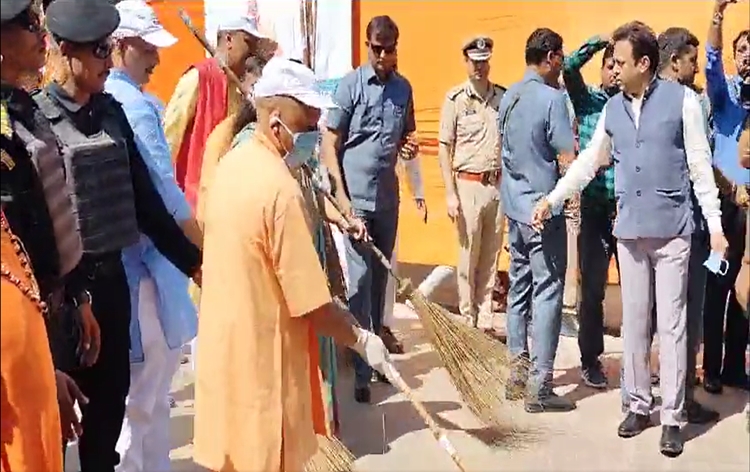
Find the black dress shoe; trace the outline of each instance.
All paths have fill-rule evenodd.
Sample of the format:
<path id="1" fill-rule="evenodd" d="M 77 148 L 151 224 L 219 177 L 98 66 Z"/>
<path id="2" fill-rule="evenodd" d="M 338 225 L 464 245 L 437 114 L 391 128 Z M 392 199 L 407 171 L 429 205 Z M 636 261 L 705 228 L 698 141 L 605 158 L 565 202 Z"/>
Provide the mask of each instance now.
<path id="1" fill-rule="evenodd" d="M 728 375 L 724 374 L 721 379 L 721 383 L 725 386 L 744 390 L 750 390 L 750 379 L 747 375 L 743 374 L 735 375 Z"/>
<path id="2" fill-rule="evenodd" d="M 372 381 L 375 382 L 382 383 L 390 385 L 391 383 L 385 375 L 380 373 L 381 372 L 373 371 Z"/>
<path id="3" fill-rule="evenodd" d="M 686 401 L 685 410 L 687 422 L 693 424 L 706 424 L 715 422 L 719 420 L 720 416 L 718 412 L 705 407 L 695 400 Z"/>
<path id="4" fill-rule="evenodd" d="M 706 392 L 712 394 L 721 394 L 723 390 L 723 386 L 720 379 L 711 377 L 705 376 L 703 382 L 703 387 Z"/>
<path id="5" fill-rule="evenodd" d="M 576 410 L 576 404 L 567 398 L 559 396 L 553 392 L 540 396 L 528 398 L 525 402 L 524 407 L 526 412 L 531 413 L 554 412 L 566 412 Z"/>
<path id="6" fill-rule="evenodd" d="M 354 398 L 357 403 L 369 404 L 371 401 L 371 392 L 369 387 L 355 387 L 354 394 Z"/>
<path id="7" fill-rule="evenodd" d="M 662 426 L 662 433 L 660 441 L 660 450 L 663 455 L 672 458 L 678 457 L 684 451 L 684 438 L 679 426 Z"/>
<path id="8" fill-rule="evenodd" d="M 650 416 L 642 415 L 630 411 L 618 427 L 618 436 L 622 438 L 631 438 L 640 434 L 651 426 Z"/>

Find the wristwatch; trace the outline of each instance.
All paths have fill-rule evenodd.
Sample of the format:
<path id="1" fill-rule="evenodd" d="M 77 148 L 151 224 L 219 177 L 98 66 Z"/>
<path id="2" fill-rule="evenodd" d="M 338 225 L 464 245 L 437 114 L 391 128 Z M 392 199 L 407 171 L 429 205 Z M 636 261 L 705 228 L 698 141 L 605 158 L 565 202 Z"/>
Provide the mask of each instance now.
<path id="1" fill-rule="evenodd" d="M 89 291 L 88 290 L 84 290 L 76 297 L 75 298 L 74 302 L 75 300 L 76 307 L 78 307 L 85 304 L 91 304 L 92 302 L 92 297 Z"/>
<path id="2" fill-rule="evenodd" d="M 723 21 L 723 13 L 719 12 L 715 12 L 712 19 L 712 24 L 716 26 L 720 26 Z"/>

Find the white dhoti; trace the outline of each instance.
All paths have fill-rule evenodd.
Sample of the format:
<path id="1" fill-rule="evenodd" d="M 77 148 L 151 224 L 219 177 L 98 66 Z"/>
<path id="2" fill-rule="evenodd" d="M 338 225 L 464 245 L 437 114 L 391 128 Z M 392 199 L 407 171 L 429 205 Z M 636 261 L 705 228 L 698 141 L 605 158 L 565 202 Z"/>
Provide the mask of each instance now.
<path id="1" fill-rule="evenodd" d="M 144 358 L 144 362 L 131 364 L 130 390 L 126 402 L 126 413 L 121 433 L 116 448 L 121 458 L 120 464 L 116 467 L 116 472 L 159 472 L 171 470 L 169 454 L 171 448 L 170 433 L 170 408 L 168 396 L 172 380 L 179 367 L 181 350 L 168 348 L 158 316 L 158 296 L 153 279 L 144 277 L 140 284 L 139 291 L 138 312 Z"/>

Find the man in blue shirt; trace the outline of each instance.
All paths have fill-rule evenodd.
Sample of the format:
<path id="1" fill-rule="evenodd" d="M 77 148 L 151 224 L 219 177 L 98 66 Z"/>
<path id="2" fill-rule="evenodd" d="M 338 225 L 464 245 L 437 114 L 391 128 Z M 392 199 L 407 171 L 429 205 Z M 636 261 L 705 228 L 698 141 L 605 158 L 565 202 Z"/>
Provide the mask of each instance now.
<path id="1" fill-rule="evenodd" d="M 706 48 L 707 60 L 705 74 L 708 95 L 712 105 L 715 147 L 713 156 L 714 166 L 730 183 L 731 188 L 722 195 L 722 224 L 730 247 L 726 256 L 728 267 L 726 274 L 708 274 L 705 302 L 704 331 L 704 389 L 710 393 L 720 393 L 723 385 L 748 389 L 748 377 L 746 373 L 745 353 L 748 342 L 748 323 L 736 298 L 733 288 L 740 266 L 745 244 L 745 225 L 746 213 L 732 188 L 739 188 L 750 183 L 750 173 L 738 164 L 738 141 L 742 124 L 748 115 L 748 110 L 742 107 L 740 97 L 741 82 L 750 77 L 750 30 L 743 30 L 732 42 L 733 54 L 738 75 L 726 76 L 722 59 L 724 11 L 733 0 L 716 0 Z M 746 7 L 742 7 L 739 14 L 747 13 Z M 726 331 L 724 325 L 726 312 Z"/>
<path id="2" fill-rule="evenodd" d="M 168 470 L 170 445 L 169 428 L 170 409 L 168 395 L 172 379 L 179 366 L 182 345 L 196 336 L 197 328 L 196 309 L 188 295 L 188 279 L 163 256 L 146 236 L 142 235 L 139 242 L 123 250 L 123 260 L 130 288 L 132 312 L 130 328 L 131 340 L 131 379 L 123 428 L 117 446 L 121 459 L 116 471 L 121 472 L 143 472 L 153 470 Z M 159 61 L 159 48 L 171 46 L 177 41 L 159 22 L 152 8 L 142 0 L 124 0 L 117 5 L 121 18 L 120 25 L 113 35 L 116 42 L 114 57 L 115 66 L 106 82 L 106 90 L 121 102 L 129 122 L 135 133 L 136 143 L 150 172 L 151 177 L 167 208 L 197 246 L 201 247 L 200 234 L 184 195 L 177 185 L 173 173 L 170 152 L 161 121 L 160 105 L 155 99 L 141 90 Z"/>
<path id="3" fill-rule="evenodd" d="M 508 347 L 519 362 L 513 373 L 513 384 L 508 393 L 511 398 L 527 390 L 525 409 L 530 412 L 574 410 L 575 404 L 553 392 L 551 384 L 554 364 L 561 328 L 563 295 L 567 253 L 566 221 L 559 208 L 541 232 L 533 228 L 531 218 L 536 202 L 553 189 L 560 176 L 558 161 L 564 164 L 572 162 L 575 155 L 575 140 L 565 96 L 557 87 L 563 65 L 563 38 L 546 27 L 533 32 L 527 41 L 525 54 L 527 69 L 523 79 L 508 90 L 501 101 L 498 122 L 502 140 L 502 161 L 501 200 L 506 208 L 510 252 L 509 287 L 507 314 Z M 531 362 L 530 373 L 521 367 L 529 356 L 527 331 L 533 311 Z"/>
<path id="4" fill-rule="evenodd" d="M 396 23 L 387 15 L 372 18 L 367 27 L 368 62 L 342 78 L 334 95 L 334 100 L 338 108 L 329 111 L 326 124 L 328 131 L 323 138 L 321 158 L 331 174 L 336 196 L 345 209 L 363 220 L 374 243 L 390 260 L 395 243 L 398 220 L 399 194 L 396 167 L 399 151 L 415 128 L 413 97 L 410 82 L 396 71 L 397 51 L 399 32 Z M 347 259 L 349 278 L 349 297 L 350 309 L 364 328 L 370 328 L 381 336 L 391 351 L 397 350 L 398 345 L 390 329 L 382 324 L 387 278 L 387 272 L 369 250 L 358 247 L 347 242 Z M 362 403 L 369 403 L 372 369 L 360 358 L 355 355 L 355 399 Z"/>

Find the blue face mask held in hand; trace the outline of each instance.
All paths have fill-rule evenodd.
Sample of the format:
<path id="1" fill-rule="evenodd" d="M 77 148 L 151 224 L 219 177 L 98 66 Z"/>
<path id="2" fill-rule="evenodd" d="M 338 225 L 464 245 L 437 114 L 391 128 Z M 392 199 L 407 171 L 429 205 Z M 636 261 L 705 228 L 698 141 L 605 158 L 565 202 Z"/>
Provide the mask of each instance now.
<path id="1" fill-rule="evenodd" d="M 716 252 L 712 251 L 707 260 L 703 264 L 705 268 L 714 274 L 722 276 L 726 275 L 729 268 L 729 262 L 723 258 L 723 256 Z"/>

